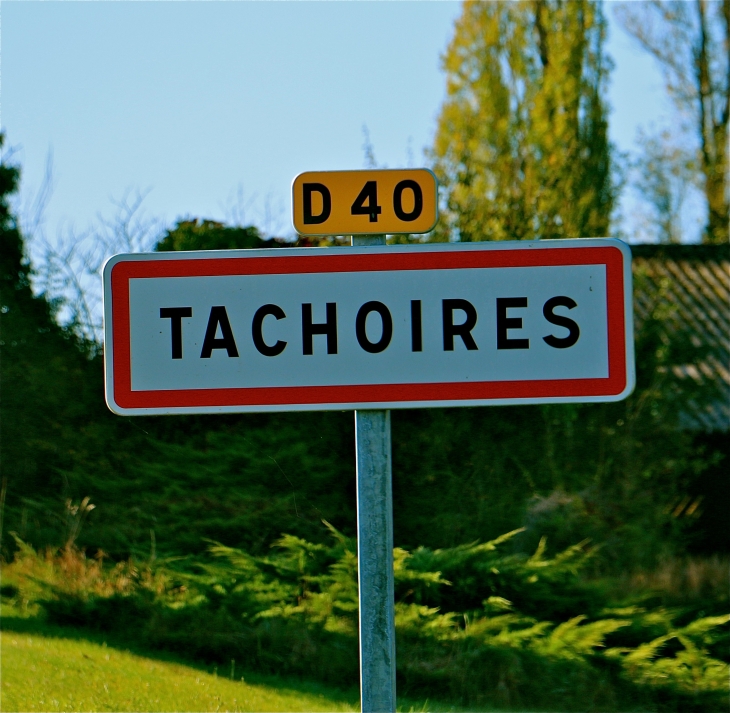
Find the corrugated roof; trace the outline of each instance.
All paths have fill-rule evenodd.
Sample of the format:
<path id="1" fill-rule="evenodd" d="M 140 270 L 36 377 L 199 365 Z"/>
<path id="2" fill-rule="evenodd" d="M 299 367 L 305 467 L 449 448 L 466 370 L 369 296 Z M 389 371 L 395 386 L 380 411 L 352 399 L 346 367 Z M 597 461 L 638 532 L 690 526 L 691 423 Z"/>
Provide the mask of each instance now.
<path id="1" fill-rule="evenodd" d="M 666 337 L 670 340 L 680 334 L 687 335 L 702 357 L 694 362 L 674 365 L 671 370 L 680 380 L 689 379 L 696 383 L 709 383 L 715 387 L 710 398 L 700 398 L 689 402 L 683 419 L 687 427 L 711 431 L 730 430 L 730 245 L 643 245 L 631 245 L 634 273 L 637 278 L 634 289 L 635 321 L 638 329 L 647 317 L 654 313 L 659 302 L 670 303 L 673 307 L 662 322 Z"/>

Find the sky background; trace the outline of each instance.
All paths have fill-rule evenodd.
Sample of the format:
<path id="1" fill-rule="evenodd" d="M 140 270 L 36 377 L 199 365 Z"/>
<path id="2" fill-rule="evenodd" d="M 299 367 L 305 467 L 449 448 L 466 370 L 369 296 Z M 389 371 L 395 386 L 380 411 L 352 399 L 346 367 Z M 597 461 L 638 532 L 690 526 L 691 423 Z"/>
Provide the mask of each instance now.
<path id="1" fill-rule="evenodd" d="M 378 164 L 392 168 L 425 165 L 424 151 L 431 143 L 446 84 L 439 60 L 450 40 L 461 3 L 448 1 L 362 2 L 204 2 L 30 2 L 4 0 L 0 6 L 0 123 L 24 175 L 16 205 L 26 225 L 32 220 L 33 202 L 43 181 L 48 157 L 52 157 L 54 184 L 42 227 L 48 237 L 86 229 L 102 216 L 114 215 L 112 200 L 143 191 L 146 214 L 170 224 L 179 217 L 194 216 L 255 223 L 271 234 L 291 236 L 290 184 L 297 173 L 309 170 L 355 169 L 364 167 L 365 126 Z M 608 51 L 616 63 L 610 86 L 611 138 L 621 150 L 633 149 L 637 128 L 664 125 L 670 112 L 660 75 L 652 61 L 616 25 L 608 2 L 609 34 Z M 633 237 L 632 201 L 625 202 L 626 228 Z M 698 238 L 689 228 L 687 238 Z"/>

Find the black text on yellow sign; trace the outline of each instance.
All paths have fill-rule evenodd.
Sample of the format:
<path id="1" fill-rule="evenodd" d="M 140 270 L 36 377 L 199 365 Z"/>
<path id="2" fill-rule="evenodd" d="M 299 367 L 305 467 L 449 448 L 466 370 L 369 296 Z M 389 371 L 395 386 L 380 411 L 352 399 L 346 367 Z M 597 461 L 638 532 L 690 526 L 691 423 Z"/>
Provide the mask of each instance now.
<path id="1" fill-rule="evenodd" d="M 293 224 L 298 233 L 304 235 L 396 234 L 401 233 L 426 233 L 433 229 L 437 220 L 437 183 L 435 175 L 428 169 L 395 169 L 391 170 L 332 171 L 301 173 L 293 181 Z"/>

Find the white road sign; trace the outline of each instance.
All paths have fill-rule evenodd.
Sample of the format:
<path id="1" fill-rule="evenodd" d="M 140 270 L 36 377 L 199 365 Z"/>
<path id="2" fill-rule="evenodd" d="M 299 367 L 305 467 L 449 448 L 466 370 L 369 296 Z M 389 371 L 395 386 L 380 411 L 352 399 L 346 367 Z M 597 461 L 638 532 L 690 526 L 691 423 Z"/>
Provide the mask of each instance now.
<path id="1" fill-rule="evenodd" d="M 106 396 L 110 409 L 122 415 L 421 407 L 558 402 L 610 401 L 625 398 L 634 386 L 630 251 L 620 240 L 600 239 L 505 243 L 480 243 L 354 248 L 314 248 L 117 255 L 104 268 Z"/>

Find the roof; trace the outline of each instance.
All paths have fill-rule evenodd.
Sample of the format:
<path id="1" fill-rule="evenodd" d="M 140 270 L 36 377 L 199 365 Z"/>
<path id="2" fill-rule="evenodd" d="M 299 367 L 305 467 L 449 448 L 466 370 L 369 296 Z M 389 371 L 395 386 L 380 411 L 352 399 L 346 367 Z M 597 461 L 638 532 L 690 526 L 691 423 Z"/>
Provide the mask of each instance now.
<path id="1" fill-rule="evenodd" d="M 633 257 L 633 271 L 636 279 L 634 289 L 634 309 L 637 329 L 649 315 L 654 313 L 659 302 L 673 306 L 662 322 L 664 340 L 676 339 L 679 334 L 689 335 L 692 344 L 702 356 L 695 361 L 673 365 L 672 371 L 679 381 L 690 378 L 695 383 L 708 383 L 714 386 L 711 398 L 699 398 L 689 402 L 682 419 L 686 427 L 710 431 L 730 431 L 730 245 L 656 245 L 640 244 L 631 246 Z"/>

